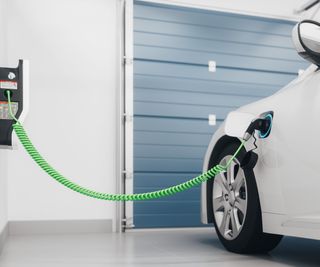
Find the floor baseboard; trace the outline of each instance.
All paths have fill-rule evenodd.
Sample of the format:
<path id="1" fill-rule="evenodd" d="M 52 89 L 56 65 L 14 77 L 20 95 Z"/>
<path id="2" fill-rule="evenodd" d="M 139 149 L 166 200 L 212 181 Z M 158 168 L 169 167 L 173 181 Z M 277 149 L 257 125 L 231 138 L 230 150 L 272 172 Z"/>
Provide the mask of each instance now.
<path id="1" fill-rule="evenodd" d="M 7 238 L 9 234 L 9 229 L 8 224 L 6 224 L 2 231 L 0 233 L 0 253 L 1 253 L 5 245 Z"/>
<path id="2" fill-rule="evenodd" d="M 173 232 L 180 231 L 192 231 L 207 232 L 208 230 L 212 230 L 214 233 L 214 227 L 204 226 L 206 227 L 177 227 L 171 228 L 173 227 L 155 228 L 140 228 L 126 229 L 125 232 L 162 232 L 166 232 L 175 231 Z"/>
<path id="3" fill-rule="evenodd" d="M 19 235 L 42 234 L 71 234 L 94 233 L 108 233 L 112 232 L 112 219 L 107 219 L 105 220 L 74 220 L 40 221 L 13 221 L 9 222 L 9 227 L 8 231 L 10 235 Z"/>

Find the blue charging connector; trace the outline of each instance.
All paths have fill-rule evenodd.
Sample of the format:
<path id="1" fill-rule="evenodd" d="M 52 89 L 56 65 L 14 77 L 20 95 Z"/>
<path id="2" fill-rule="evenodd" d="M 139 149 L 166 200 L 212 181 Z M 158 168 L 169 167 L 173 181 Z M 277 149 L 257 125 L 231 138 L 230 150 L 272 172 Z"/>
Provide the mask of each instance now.
<path id="1" fill-rule="evenodd" d="M 271 113 L 268 113 L 265 117 L 264 119 L 268 121 L 269 121 L 269 125 L 266 131 L 262 132 L 260 129 L 259 133 L 259 138 L 265 139 L 264 138 L 268 137 L 271 131 L 272 125 L 273 117 Z"/>

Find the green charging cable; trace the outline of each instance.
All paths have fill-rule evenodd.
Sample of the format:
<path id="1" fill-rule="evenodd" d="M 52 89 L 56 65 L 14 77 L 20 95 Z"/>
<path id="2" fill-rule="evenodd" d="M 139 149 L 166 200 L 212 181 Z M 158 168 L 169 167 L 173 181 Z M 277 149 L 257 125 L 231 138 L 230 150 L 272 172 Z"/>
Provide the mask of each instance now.
<path id="1" fill-rule="evenodd" d="M 201 184 L 201 183 L 213 178 L 218 174 L 225 171 L 229 167 L 231 163 L 238 154 L 246 142 L 242 141 L 239 147 L 232 157 L 225 166 L 217 165 L 210 169 L 206 172 L 192 179 L 180 184 L 160 190 L 151 192 L 136 194 L 110 194 L 98 192 L 85 188 L 71 181 L 62 175 L 51 166 L 46 161 L 37 150 L 32 143 L 29 138 L 22 125 L 15 116 L 12 111 L 12 107 L 10 91 L 7 91 L 7 95 L 10 115 L 15 122 L 13 128 L 18 138 L 27 152 L 36 163 L 41 168 L 50 176 L 58 182 L 70 189 L 84 195 L 97 199 L 113 201 L 135 201 L 155 199 L 172 195 L 184 191 Z"/>

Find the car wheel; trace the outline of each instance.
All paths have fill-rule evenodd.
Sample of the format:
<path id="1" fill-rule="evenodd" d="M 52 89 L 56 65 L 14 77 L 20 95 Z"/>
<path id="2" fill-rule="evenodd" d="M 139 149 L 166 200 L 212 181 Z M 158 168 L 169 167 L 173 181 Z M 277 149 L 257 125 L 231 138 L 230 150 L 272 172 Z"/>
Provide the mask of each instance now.
<path id="1" fill-rule="evenodd" d="M 267 252 L 276 247 L 281 240 L 281 235 L 268 234 L 262 232 L 262 223 L 260 203 L 253 168 L 244 168 L 241 163 L 244 159 L 247 152 L 243 148 L 238 155 L 232 162 L 230 166 L 226 172 L 218 174 L 214 179 L 212 189 L 213 220 L 218 237 L 226 249 L 232 252 L 239 253 L 262 253 Z M 230 143 L 224 147 L 217 157 L 210 163 L 214 165 L 217 164 L 225 165 L 231 158 L 237 149 L 240 143 Z"/>

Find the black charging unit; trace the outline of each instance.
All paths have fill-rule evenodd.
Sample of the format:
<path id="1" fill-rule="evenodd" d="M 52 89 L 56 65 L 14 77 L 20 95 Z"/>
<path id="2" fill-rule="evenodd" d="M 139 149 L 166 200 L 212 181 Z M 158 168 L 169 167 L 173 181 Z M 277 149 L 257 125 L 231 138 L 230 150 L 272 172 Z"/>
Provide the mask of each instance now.
<path id="1" fill-rule="evenodd" d="M 24 95 L 26 94 L 25 90 L 27 90 L 25 84 L 28 79 L 28 62 L 24 60 L 19 60 L 18 67 L 14 68 L 0 67 L 0 146 L 12 147 L 12 133 L 13 129 L 12 126 L 15 121 L 10 117 L 7 95 L 8 91 L 10 93 L 12 104 L 12 111 L 16 118 L 20 118 L 23 112 L 24 108 Z"/>

